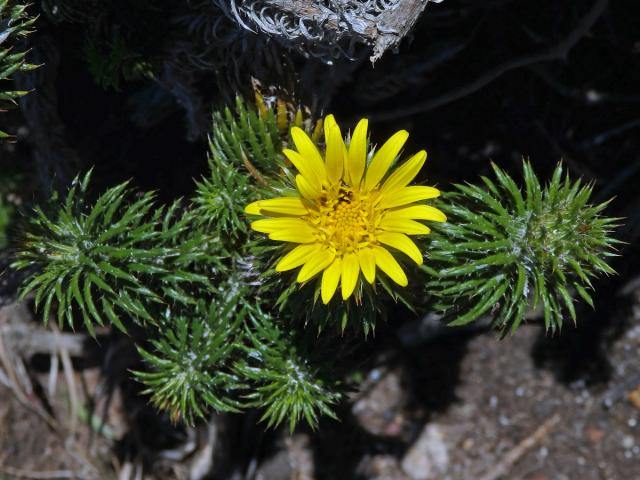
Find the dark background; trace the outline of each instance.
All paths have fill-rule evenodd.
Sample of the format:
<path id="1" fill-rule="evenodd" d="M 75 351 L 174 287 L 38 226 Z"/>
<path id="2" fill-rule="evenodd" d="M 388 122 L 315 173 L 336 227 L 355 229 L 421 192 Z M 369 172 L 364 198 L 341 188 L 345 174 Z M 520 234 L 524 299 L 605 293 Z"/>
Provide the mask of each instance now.
<path id="1" fill-rule="evenodd" d="M 606 214 L 624 218 L 617 237 L 627 242 L 613 263 L 620 274 L 597 284 L 596 312 L 581 311 L 579 329 L 567 328 L 560 337 L 550 339 L 531 326 L 516 338 L 497 345 L 491 336 L 461 335 L 435 344 L 424 342 L 408 348 L 397 338 L 405 322 L 382 326 L 369 349 L 374 362 L 400 374 L 407 422 L 399 435 L 372 435 L 366 422 L 350 417 L 346 406 L 343 423 L 324 422 L 313 446 L 321 478 L 340 478 L 341 473 L 362 474 L 361 455 L 401 455 L 415 439 L 425 421 L 434 419 L 446 425 L 475 419 L 460 408 L 477 406 L 480 418 L 496 420 L 484 403 L 491 391 L 512 407 L 504 412 L 512 416 L 546 402 L 566 413 L 565 433 L 581 422 L 586 430 L 590 422 L 611 433 L 611 446 L 619 440 L 633 408 L 612 414 L 599 408 L 600 402 L 631 378 L 640 378 L 637 341 L 628 335 L 637 320 L 637 299 L 628 297 L 629 287 L 638 276 L 638 236 L 640 232 L 640 54 L 640 10 L 634 0 L 564 2 L 513 0 L 446 0 L 440 4 L 429 4 L 411 36 L 403 41 L 397 53 L 388 52 L 374 66 L 368 62 L 366 51 L 354 62 L 339 61 L 332 67 L 281 49 L 287 84 L 293 83 L 299 101 L 316 109 L 317 114 L 334 113 L 339 122 L 352 127 L 360 116 L 369 116 L 373 142 L 379 142 L 402 127 L 411 132 L 407 152 L 425 148 L 430 156 L 425 173 L 430 182 L 445 190 L 451 182 L 474 181 L 489 171 L 492 160 L 519 179 L 522 158 L 529 159 L 542 179 L 562 160 L 571 175 L 594 183 L 594 202 L 614 198 Z M 42 10 L 38 30 L 29 41 L 35 61 L 44 67 L 16 81 L 36 89 L 21 104 L 22 109 L 2 116 L 18 143 L 0 147 L 1 174 L 19 179 L 19 198 L 24 206 L 47 198 L 52 189 L 62 189 L 77 172 L 95 166 L 96 189 L 130 178 L 139 189 L 154 189 L 166 200 L 192 193 L 193 179 L 205 174 L 210 111 L 225 104 L 236 89 L 250 96 L 252 74 L 267 84 L 279 78 L 264 65 L 244 66 L 233 83 L 209 68 L 190 68 L 187 94 L 156 80 L 169 78 L 157 72 L 156 79 L 116 73 L 117 82 L 107 82 L 87 57 L 87 42 L 113 38 L 89 20 L 57 23 Z M 121 1 L 103 7 L 126 40 L 133 59 L 146 59 L 160 73 L 174 60 L 167 51 L 176 34 L 161 19 L 154 30 L 152 20 L 126 14 Z M 250 414 L 245 420 L 231 419 L 232 438 L 240 461 L 273 459 L 283 447 L 279 432 L 254 439 L 245 432 L 258 416 Z M 516 430 L 478 432 L 478 442 L 499 439 L 514 443 L 544 420 L 543 413 L 517 423 Z M 183 432 L 168 434 L 172 426 L 148 409 L 137 421 L 155 425 L 158 442 L 180 443 Z M 553 443 L 560 455 L 583 450 L 595 456 L 582 430 L 573 437 L 558 435 Z M 569 463 L 560 461 L 541 478 L 556 478 L 559 471 L 581 478 L 596 471 L 571 470 Z M 585 392 L 599 405 L 592 410 L 575 409 L 575 400 Z M 627 479 L 633 470 L 622 457 L 611 478 Z M 604 8 L 592 25 L 582 25 L 593 6 Z M 519 401 L 509 388 L 520 384 L 531 393 Z M 559 54 L 568 38 L 573 45 Z M 618 452 L 607 453 L 615 464 Z M 121 443 L 123 451 L 136 448 Z"/>

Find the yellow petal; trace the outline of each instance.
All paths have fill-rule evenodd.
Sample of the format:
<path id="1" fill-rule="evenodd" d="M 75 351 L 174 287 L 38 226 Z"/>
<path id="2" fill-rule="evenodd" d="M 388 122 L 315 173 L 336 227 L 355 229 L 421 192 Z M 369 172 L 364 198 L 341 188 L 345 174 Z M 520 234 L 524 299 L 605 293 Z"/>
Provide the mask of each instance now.
<path id="1" fill-rule="evenodd" d="M 305 157 L 296 151 L 288 149 L 283 149 L 283 152 L 286 156 L 300 173 L 300 174 L 304 176 L 308 183 L 318 190 L 321 188 L 322 181 L 322 177 L 312 163 Z"/>
<path id="2" fill-rule="evenodd" d="M 327 129 L 337 125 L 337 123 L 333 114 L 330 114 L 325 117 L 323 126 L 324 126 L 325 131 L 325 135 Z"/>
<path id="3" fill-rule="evenodd" d="M 440 191 L 434 187 L 424 186 L 409 186 L 392 192 L 394 194 L 382 195 L 379 204 L 379 208 L 392 208 L 408 204 L 438 197 L 440 195 Z"/>
<path id="4" fill-rule="evenodd" d="M 293 127 L 291 130 L 291 136 L 296 147 L 301 156 L 305 159 L 306 163 L 313 171 L 321 183 L 326 179 L 326 171 L 323 159 L 317 147 L 305 132 L 300 127 Z"/>
<path id="5" fill-rule="evenodd" d="M 298 245 L 283 257 L 276 266 L 275 271 L 281 272 L 293 269 L 305 263 L 315 254 L 321 249 L 321 246 L 315 243 Z"/>
<path id="6" fill-rule="evenodd" d="M 245 207 L 244 212 L 248 214 L 255 215 L 261 215 L 260 209 L 260 205 L 261 201 L 257 201 L 251 203 Z"/>
<path id="7" fill-rule="evenodd" d="M 367 248 L 368 249 L 362 249 L 358 251 L 358 258 L 360 267 L 366 280 L 371 284 L 373 284 L 375 277 L 375 257 L 372 250 Z"/>
<path id="8" fill-rule="evenodd" d="M 311 243 L 315 241 L 316 229 L 306 222 L 298 218 L 291 218 L 284 217 L 280 218 L 264 219 L 252 222 L 251 227 L 255 230 L 260 232 L 269 234 L 270 239 L 279 241 L 299 243 Z"/>
<path id="9" fill-rule="evenodd" d="M 367 135 L 368 119 L 361 119 L 357 125 L 351 138 L 348 153 L 347 165 L 350 185 L 355 187 L 359 186 L 364 171 L 367 155 Z"/>
<path id="10" fill-rule="evenodd" d="M 292 230 L 281 230 L 269 234 L 269 239 L 276 241 L 288 242 L 305 244 L 307 243 L 311 243 L 315 241 L 315 236 L 309 234 L 305 232 L 298 231 Z"/>
<path id="11" fill-rule="evenodd" d="M 321 249 L 311 256 L 298 273 L 297 280 L 298 282 L 302 283 L 310 279 L 330 265 L 331 265 L 335 257 L 336 254 L 326 249 Z"/>
<path id="12" fill-rule="evenodd" d="M 320 196 L 321 192 L 320 188 L 316 185 L 309 182 L 305 176 L 301 175 L 296 175 L 296 183 L 298 190 L 303 197 L 312 200 L 317 198 Z"/>
<path id="13" fill-rule="evenodd" d="M 325 151 L 327 175 L 330 183 L 335 184 L 341 179 L 343 171 L 344 161 L 344 155 L 345 147 L 339 127 L 335 125 L 335 121 L 329 123 L 328 116 L 325 122 L 326 152 Z"/>
<path id="14" fill-rule="evenodd" d="M 424 164 L 427 156 L 426 151 L 422 150 L 413 156 L 394 171 L 384 183 L 381 190 L 384 193 L 388 193 L 406 186 L 414 179 Z"/>
<path id="15" fill-rule="evenodd" d="M 354 254 L 348 254 L 343 258 L 342 267 L 342 275 L 341 288 L 343 300 L 346 300 L 353 292 L 357 284 L 359 273 L 359 266 L 358 257 Z"/>
<path id="16" fill-rule="evenodd" d="M 258 232 L 267 233 L 272 233 L 276 231 L 289 229 L 313 233 L 315 230 L 310 224 L 303 220 L 298 218 L 288 218 L 285 217 L 281 218 L 273 218 L 257 220 L 251 223 L 251 227 Z"/>
<path id="17" fill-rule="evenodd" d="M 437 208 L 427 205 L 415 205 L 395 210 L 385 212 L 385 218 L 405 219 L 430 220 L 440 222 L 445 222 L 446 218 L 445 214 Z"/>
<path id="18" fill-rule="evenodd" d="M 423 257 L 421 252 L 412 240 L 406 235 L 402 233 L 390 232 L 385 232 L 378 235 L 377 238 L 382 244 L 388 245 L 402 252 L 408 256 L 420 266 L 423 262 Z"/>
<path id="19" fill-rule="evenodd" d="M 267 215 L 272 214 L 277 214 L 301 216 L 306 215 L 308 211 L 300 197 L 280 197 L 277 198 L 262 200 L 255 202 L 245 207 L 245 212 L 255 214 Z"/>
<path id="20" fill-rule="evenodd" d="M 365 188 L 367 191 L 375 188 L 387 172 L 392 163 L 397 156 L 404 145 L 409 135 L 407 131 L 401 130 L 396 133 L 390 138 L 385 143 L 375 154 L 371 161 L 370 165 L 368 166 L 365 178 Z"/>
<path id="21" fill-rule="evenodd" d="M 342 260 L 336 257 L 332 264 L 324 270 L 321 285 L 321 297 L 324 304 L 328 304 L 336 291 L 342 272 Z"/>
<path id="22" fill-rule="evenodd" d="M 383 218 L 378 226 L 382 229 L 386 231 L 404 233 L 408 235 L 423 235 L 428 234 L 432 231 L 428 227 L 416 221 L 408 219 L 388 218 Z"/>
<path id="23" fill-rule="evenodd" d="M 383 247 L 375 246 L 373 249 L 377 266 L 400 286 L 408 286 L 408 280 L 403 270 L 393 256 Z"/>

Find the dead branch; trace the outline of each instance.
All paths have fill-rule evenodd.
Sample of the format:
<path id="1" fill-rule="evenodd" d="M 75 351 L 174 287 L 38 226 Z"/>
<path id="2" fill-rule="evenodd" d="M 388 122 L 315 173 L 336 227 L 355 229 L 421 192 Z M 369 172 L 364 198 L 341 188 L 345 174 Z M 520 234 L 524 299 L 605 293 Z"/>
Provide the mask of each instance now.
<path id="1" fill-rule="evenodd" d="M 299 19 L 309 19 L 319 23 L 324 31 L 339 34 L 344 30 L 343 26 L 345 21 L 353 34 L 364 42 L 372 46 L 373 50 L 370 60 L 373 64 L 388 50 L 396 47 L 405 36 L 410 32 L 430 0 L 400 0 L 392 7 L 383 11 L 380 15 L 367 17 L 363 16 L 351 16 L 347 18 L 335 12 L 331 12 L 317 4 L 306 0 L 264 0 L 265 4 L 275 9 Z"/>
<path id="2" fill-rule="evenodd" d="M 373 63 L 378 59 L 388 50 L 397 47 L 401 40 L 411 31 L 417 20 L 427 5 L 428 0 L 406 0 L 398 3 L 396 9 L 384 11 L 376 20 L 373 54 L 369 59 Z"/>

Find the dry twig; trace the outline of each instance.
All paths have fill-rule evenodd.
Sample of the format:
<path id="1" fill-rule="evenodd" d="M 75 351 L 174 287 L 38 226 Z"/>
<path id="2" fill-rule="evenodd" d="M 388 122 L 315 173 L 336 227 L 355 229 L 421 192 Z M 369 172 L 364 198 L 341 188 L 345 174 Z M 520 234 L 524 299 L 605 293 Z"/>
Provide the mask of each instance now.
<path id="1" fill-rule="evenodd" d="M 560 415 L 556 413 L 552 417 L 547 420 L 529 436 L 524 439 L 504 456 L 502 460 L 486 473 L 477 480 L 496 480 L 508 474 L 516 463 L 528 452 L 544 439 L 560 421 Z"/>
<path id="2" fill-rule="evenodd" d="M 51 331 L 42 329 L 38 324 L 32 321 L 32 316 L 25 303 L 16 303 L 0 308 L 0 338 L 4 339 L 14 352 L 18 352 L 23 356 L 28 357 L 35 354 L 46 354 L 51 355 L 58 354 L 64 350 L 74 357 L 82 356 L 84 352 L 84 346 L 87 339 L 87 335 L 72 333 L 55 333 Z"/>

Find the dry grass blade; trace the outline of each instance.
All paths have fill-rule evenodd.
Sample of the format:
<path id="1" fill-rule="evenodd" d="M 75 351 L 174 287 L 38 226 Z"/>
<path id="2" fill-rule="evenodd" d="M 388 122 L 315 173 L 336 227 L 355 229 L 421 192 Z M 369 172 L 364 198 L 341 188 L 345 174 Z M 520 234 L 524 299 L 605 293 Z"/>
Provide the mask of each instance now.
<path id="1" fill-rule="evenodd" d="M 46 480 L 53 479 L 57 480 L 66 479 L 80 479 L 74 472 L 67 470 L 37 471 L 32 471 L 24 470 L 2 465 L 0 463 L 0 473 L 23 479 Z"/>

